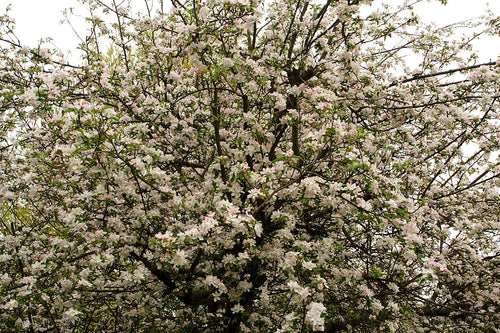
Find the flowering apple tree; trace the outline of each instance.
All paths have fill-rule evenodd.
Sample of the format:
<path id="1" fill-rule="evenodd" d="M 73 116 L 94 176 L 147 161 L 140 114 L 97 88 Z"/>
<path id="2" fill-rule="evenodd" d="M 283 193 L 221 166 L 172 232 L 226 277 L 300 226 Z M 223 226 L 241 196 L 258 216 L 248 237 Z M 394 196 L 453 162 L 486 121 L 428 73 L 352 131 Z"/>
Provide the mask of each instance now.
<path id="1" fill-rule="evenodd" d="M 172 0 L 170 5 L 147 0 L 141 14 L 114 0 L 83 0 L 89 11 L 89 28 L 80 65 L 69 65 L 60 54 L 41 43 L 37 48 L 23 47 L 13 33 L 13 21 L 6 15 L 1 17 L 0 100 L 0 329 L 4 332 L 364 332 L 387 331 L 492 332 L 500 329 L 500 316 L 499 101 L 500 66 L 496 61 L 480 62 L 471 49 L 471 41 L 481 34 L 499 35 L 500 22 L 491 15 L 482 23 L 469 21 L 463 38 L 454 33 L 453 26 L 442 28 L 421 23 L 408 3 L 396 9 L 367 0 L 272 0 Z"/>

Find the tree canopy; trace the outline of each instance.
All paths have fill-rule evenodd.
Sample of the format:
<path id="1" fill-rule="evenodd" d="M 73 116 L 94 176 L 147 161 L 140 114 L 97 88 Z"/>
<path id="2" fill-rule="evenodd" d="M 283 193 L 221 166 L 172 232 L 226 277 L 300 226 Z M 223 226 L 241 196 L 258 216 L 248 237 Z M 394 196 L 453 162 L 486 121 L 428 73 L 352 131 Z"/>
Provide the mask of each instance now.
<path id="1" fill-rule="evenodd" d="M 500 329 L 499 93 L 500 69 L 498 61 L 481 63 L 470 47 L 479 34 L 499 35 L 500 21 L 491 15 L 480 22 L 467 22 L 466 37 L 457 36 L 453 26 L 439 27 L 421 23 L 409 2 L 396 9 L 371 0 L 206 0 L 172 0 L 169 7 L 161 1 L 145 1 L 147 10 L 138 14 L 114 0 L 81 0 L 89 7 L 89 31 L 81 47 L 84 55 L 80 64 L 68 64 L 58 52 L 42 44 L 37 48 L 24 47 L 14 35 L 14 22 L 5 14 L 0 21 L 0 245 L 0 331 L 5 332 L 372 332 L 492 332 Z"/>

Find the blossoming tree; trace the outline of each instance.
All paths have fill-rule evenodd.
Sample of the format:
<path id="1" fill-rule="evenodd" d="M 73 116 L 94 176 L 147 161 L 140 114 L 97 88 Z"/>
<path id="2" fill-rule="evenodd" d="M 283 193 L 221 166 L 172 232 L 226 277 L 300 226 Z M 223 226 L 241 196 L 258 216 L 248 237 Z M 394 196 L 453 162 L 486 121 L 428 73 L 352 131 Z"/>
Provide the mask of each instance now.
<path id="1" fill-rule="evenodd" d="M 421 24 L 407 4 L 398 9 L 380 6 L 370 0 L 272 1 L 248 0 L 172 0 L 170 10 L 160 2 L 145 1 L 148 9 L 137 15 L 115 1 L 85 0 L 91 16 L 82 65 L 68 65 L 53 49 L 22 47 L 13 34 L 13 24 L 7 15 L 2 17 L 0 68 L 0 197 L 2 208 L 0 239 L 0 327 L 3 332 L 209 332 L 416 331 L 490 332 L 500 329 L 499 172 L 499 99 L 500 66 L 495 62 L 480 63 L 471 51 L 471 40 L 481 33 L 498 34 L 499 22 L 490 16 L 486 26 L 470 23 L 471 39 L 456 37 L 451 27 L 438 28 Z"/>

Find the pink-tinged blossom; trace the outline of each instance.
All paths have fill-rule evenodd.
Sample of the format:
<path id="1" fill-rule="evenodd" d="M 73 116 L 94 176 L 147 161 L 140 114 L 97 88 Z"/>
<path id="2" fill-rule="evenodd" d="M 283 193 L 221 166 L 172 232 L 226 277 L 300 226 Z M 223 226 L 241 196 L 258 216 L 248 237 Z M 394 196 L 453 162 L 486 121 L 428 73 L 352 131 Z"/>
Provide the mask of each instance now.
<path id="1" fill-rule="evenodd" d="M 261 189 L 253 189 L 249 191 L 249 193 L 248 198 L 251 199 L 255 199 L 259 198 L 262 194 L 263 193 L 259 190 Z"/>
<path id="2" fill-rule="evenodd" d="M 313 330 L 318 331 L 324 331 L 324 319 L 321 315 L 325 312 L 326 308 L 322 303 L 315 302 L 311 302 L 308 307 L 308 310 L 306 314 L 306 320 L 313 328 Z"/>
<path id="3" fill-rule="evenodd" d="M 11 300 L 1 306 L 3 309 L 8 310 L 12 310 L 18 307 L 18 301 L 14 300 Z"/>
<path id="4" fill-rule="evenodd" d="M 81 315 L 81 312 L 73 308 L 72 308 L 70 309 L 69 309 L 63 313 L 63 320 L 68 321 L 75 321 L 77 318 L 80 313 Z"/>
<path id="5" fill-rule="evenodd" d="M 312 270 L 316 267 L 318 266 L 314 263 L 310 261 L 302 261 L 302 267 L 306 269 L 307 270 Z"/>
<path id="6" fill-rule="evenodd" d="M 303 287 L 298 284 L 298 282 L 294 281 L 289 281 L 287 284 L 287 285 L 290 289 L 292 291 L 299 296 L 299 299 L 304 300 L 310 295 L 310 292 L 308 287 Z"/>
<path id="7" fill-rule="evenodd" d="M 222 66 L 226 69 L 227 69 L 231 68 L 234 64 L 234 60 L 233 60 L 229 58 L 223 58 L 221 62 Z"/>

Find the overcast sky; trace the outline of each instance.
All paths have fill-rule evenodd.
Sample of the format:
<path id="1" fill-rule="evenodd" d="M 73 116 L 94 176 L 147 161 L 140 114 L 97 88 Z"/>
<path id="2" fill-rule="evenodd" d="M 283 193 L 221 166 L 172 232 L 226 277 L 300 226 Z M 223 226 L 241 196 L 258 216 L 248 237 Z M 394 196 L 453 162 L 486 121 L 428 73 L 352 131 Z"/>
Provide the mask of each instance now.
<path id="1" fill-rule="evenodd" d="M 85 16 L 86 12 L 84 7 L 75 0 L 0 0 L 0 9 L 3 14 L 5 7 L 11 2 L 12 6 L 11 16 L 17 21 L 17 34 L 23 44 L 35 45 L 40 38 L 52 37 L 56 46 L 64 51 L 75 50 L 79 42 L 70 26 L 66 24 L 62 25 L 58 22 L 65 18 L 62 12 L 65 8 L 71 7 L 75 8 L 75 13 Z M 420 4 L 419 13 L 424 19 L 444 25 L 469 18 L 477 17 L 484 13 L 488 7 L 500 17 L 500 0 L 492 0 L 490 6 L 486 0 L 448 0 L 448 6 L 441 5 L 437 2 Z M 500 42 L 486 41 L 475 46 L 487 57 L 496 59 L 500 54 Z M 72 21 L 76 30 L 85 35 L 85 25 L 82 18 L 75 17 Z M 384 0 L 394 4 L 402 3 L 402 0 Z M 138 2 L 141 0 L 133 0 Z"/>

